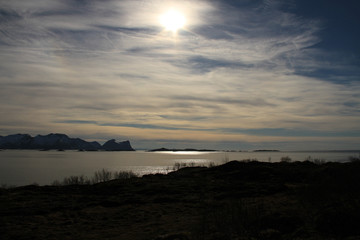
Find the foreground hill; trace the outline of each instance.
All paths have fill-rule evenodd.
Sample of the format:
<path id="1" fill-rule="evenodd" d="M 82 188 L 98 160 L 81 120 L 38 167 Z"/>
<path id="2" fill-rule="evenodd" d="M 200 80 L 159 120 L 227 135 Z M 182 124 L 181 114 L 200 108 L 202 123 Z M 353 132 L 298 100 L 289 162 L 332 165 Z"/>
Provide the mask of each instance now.
<path id="1" fill-rule="evenodd" d="M 38 135 L 33 137 L 28 134 L 16 134 L 5 136 L 0 136 L 0 149 L 43 149 L 47 150 L 52 149 L 75 150 L 97 150 L 120 151 L 134 151 L 129 141 L 120 142 L 118 143 L 114 140 L 108 140 L 104 145 L 100 145 L 97 141 L 92 142 L 88 142 L 79 138 L 71 138 L 64 134 L 56 133 L 52 133 L 47 135 Z"/>
<path id="2" fill-rule="evenodd" d="M 0 194 L 0 236 L 1 240 L 12 239 L 115 239 L 171 240 L 200 239 L 207 240 L 230 239 L 360 239 L 360 162 L 346 163 L 328 163 L 319 165 L 309 162 L 283 163 L 239 162 L 234 161 L 223 165 L 211 168 L 194 167 L 181 169 L 166 175 L 148 175 L 144 177 L 110 181 L 92 185 L 50 186 L 29 186 L 10 189 L 1 189 Z"/>

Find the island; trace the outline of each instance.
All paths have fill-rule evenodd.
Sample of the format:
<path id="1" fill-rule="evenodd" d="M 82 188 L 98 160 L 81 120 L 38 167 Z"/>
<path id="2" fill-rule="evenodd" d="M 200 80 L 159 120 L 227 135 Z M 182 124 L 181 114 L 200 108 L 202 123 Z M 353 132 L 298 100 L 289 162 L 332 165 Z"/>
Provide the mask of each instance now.
<path id="1" fill-rule="evenodd" d="M 254 152 L 280 152 L 280 150 L 273 150 L 262 149 L 258 150 L 254 150 Z"/>
<path id="2" fill-rule="evenodd" d="M 38 135 L 34 137 L 28 134 L 16 134 L 5 136 L 0 136 L 0 149 L 27 149 L 50 150 L 61 150 L 59 151 L 68 150 L 93 151 L 103 150 L 110 151 L 135 151 L 132 147 L 129 141 L 117 142 L 113 139 L 108 141 L 102 145 L 95 141 L 89 142 L 79 138 L 71 138 L 64 134 L 58 133 L 51 133 L 47 135 Z"/>
<path id="3" fill-rule="evenodd" d="M 173 149 L 163 148 L 160 148 L 156 149 L 148 150 L 148 152 L 215 152 L 219 150 L 205 149 L 195 149 L 191 148 L 179 149 Z"/>

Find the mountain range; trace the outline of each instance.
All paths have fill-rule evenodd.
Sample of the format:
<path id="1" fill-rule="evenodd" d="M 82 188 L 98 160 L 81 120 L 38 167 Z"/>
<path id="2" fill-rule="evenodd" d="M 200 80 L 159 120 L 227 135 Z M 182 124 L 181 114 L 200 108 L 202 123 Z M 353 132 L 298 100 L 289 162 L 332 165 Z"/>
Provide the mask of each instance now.
<path id="1" fill-rule="evenodd" d="M 95 141 L 89 142 L 79 138 L 71 138 L 64 134 L 56 133 L 52 133 L 47 135 L 38 135 L 33 137 L 28 134 L 16 134 L 5 136 L 0 136 L 0 149 L 39 149 L 48 150 L 52 149 L 73 150 L 80 150 L 93 151 L 97 150 L 116 151 L 135 151 L 132 147 L 129 141 L 117 142 L 113 139 L 106 142 L 102 145 Z"/>

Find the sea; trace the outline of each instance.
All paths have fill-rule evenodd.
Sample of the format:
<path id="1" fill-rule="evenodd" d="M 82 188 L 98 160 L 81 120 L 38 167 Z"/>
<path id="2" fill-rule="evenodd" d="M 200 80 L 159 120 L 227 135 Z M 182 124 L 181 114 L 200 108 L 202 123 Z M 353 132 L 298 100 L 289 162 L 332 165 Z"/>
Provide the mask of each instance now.
<path id="1" fill-rule="evenodd" d="M 265 162 L 279 162 L 282 158 L 287 157 L 294 161 L 303 161 L 309 159 L 316 159 L 321 161 L 342 162 L 349 161 L 350 156 L 359 158 L 359 152 L 355 151 L 276 151 L 259 151 L 226 152 L 220 151 L 210 152 L 184 151 L 170 152 L 172 151 L 160 152 L 137 151 L 133 152 L 89 151 L 60 151 L 52 150 L 48 151 L 28 150 L 0 150 L 0 185 L 4 187 L 11 187 L 28 185 L 32 184 L 43 185 L 50 185 L 57 181 L 61 182 L 64 178 L 72 176 L 83 176 L 91 178 L 95 172 L 103 170 L 114 172 L 119 171 L 131 171 L 139 176 L 158 173 L 165 174 L 176 169 L 176 165 L 197 166 L 210 166 L 219 165 L 234 160 L 255 160 Z"/>

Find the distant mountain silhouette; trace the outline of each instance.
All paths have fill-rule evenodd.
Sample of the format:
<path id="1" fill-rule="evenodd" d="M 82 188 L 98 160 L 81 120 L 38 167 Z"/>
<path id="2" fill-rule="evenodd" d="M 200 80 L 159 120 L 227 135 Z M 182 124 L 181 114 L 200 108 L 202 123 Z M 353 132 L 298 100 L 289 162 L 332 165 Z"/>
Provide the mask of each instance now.
<path id="1" fill-rule="evenodd" d="M 195 149 L 191 148 L 179 149 L 173 149 L 163 148 L 159 148 L 157 149 L 148 150 L 148 152 L 161 152 L 165 151 L 180 152 L 178 151 L 186 152 L 190 152 L 194 151 L 201 152 L 214 152 L 219 150 L 205 149 Z"/>
<path id="2" fill-rule="evenodd" d="M 125 141 L 117 143 L 114 139 L 108 141 L 101 147 L 105 150 L 110 151 L 130 151 L 134 150 L 131 146 L 129 141 Z"/>
<path id="3" fill-rule="evenodd" d="M 122 151 L 134 151 L 129 141 L 127 141 L 116 143 L 115 140 L 111 140 L 105 143 L 103 146 L 96 141 L 92 142 L 88 142 L 79 138 L 71 138 L 64 134 L 56 133 L 52 133 L 47 135 L 38 135 L 33 137 L 28 134 L 16 134 L 5 136 L 0 136 L 0 149 L 41 149 L 48 150 L 53 149 L 74 150 L 78 149 L 81 150 L 85 150 L 89 151 L 94 150 Z"/>

